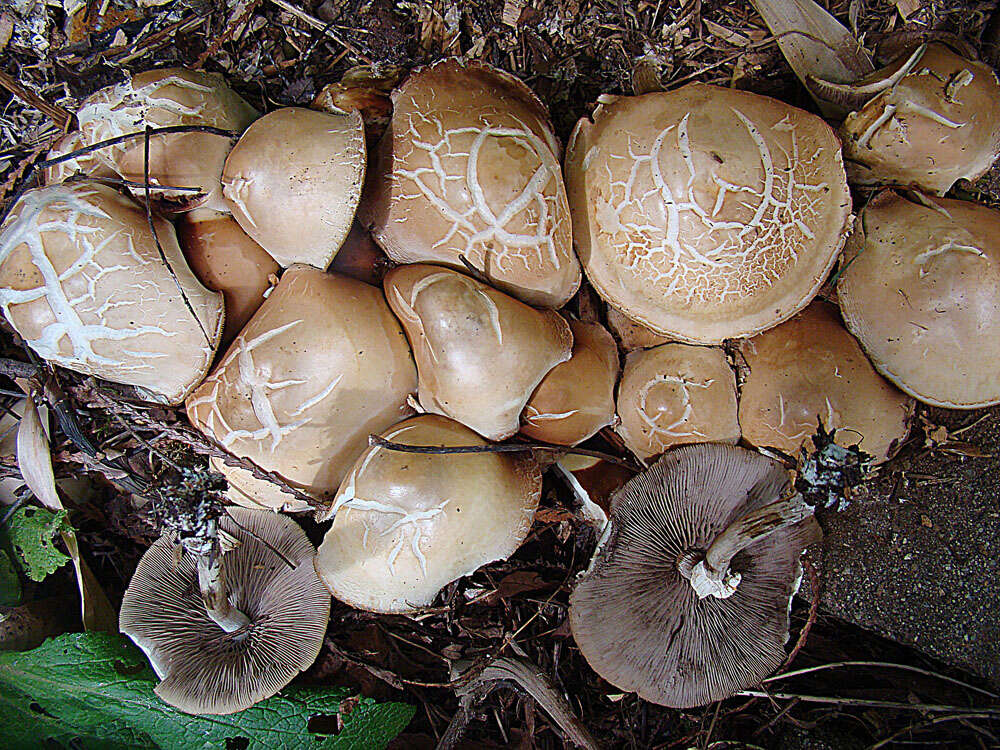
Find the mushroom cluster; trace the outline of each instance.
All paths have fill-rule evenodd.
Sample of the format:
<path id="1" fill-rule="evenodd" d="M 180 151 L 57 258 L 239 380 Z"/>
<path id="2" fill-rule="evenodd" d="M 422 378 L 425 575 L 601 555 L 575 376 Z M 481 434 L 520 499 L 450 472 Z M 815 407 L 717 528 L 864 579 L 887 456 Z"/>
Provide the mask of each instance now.
<path id="1" fill-rule="evenodd" d="M 43 186 L 23 193 L 0 226 L 0 309 L 40 358 L 135 388 L 146 398 L 185 406 L 190 423 L 230 456 L 211 463 L 229 482 L 223 532 L 241 538 L 237 548 L 173 565 L 172 539 L 158 541 L 142 560 L 126 595 L 120 626 L 151 655 L 163 698 L 192 713 L 237 711 L 279 690 L 317 654 L 330 598 L 377 613 L 419 613 L 447 584 L 515 551 L 528 535 L 541 495 L 542 464 L 528 446 L 494 446 L 499 440 L 542 441 L 604 540 L 571 596 L 570 625 L 583 655 L 607 681 L 650 700 L 683 707 L 720 699 L 763 678 L 782 662 L 800 555 L 819 529 L 783 467 L 750 447 L 802 456 L 818 432 L 885 462 L 906 437 L 914 401 L 965 409 L 1000 401 L 1000 213 L 958 201 L 884 190 L 854 216 L 840 141 L 824 120 L 773 98 L 702 84 L 638 96 L 603 96 L 570 137 L 564 163 L 545 106 L 522 82 L 487 65 L 450 59 L 413 71 L 388 97 L 330 91 L 313 109 L 281 108 L 261 116 L 214 75 L 174 69 L 151 71 L 92 95 L 79 112 L 80 129 L 53 146 Z M 977 114 L 997 82 L 984 70 L 932 45 L 851 89 L 868 103 L 842 125 L 848 155 L 885 180 L 942 192 L 958 177 L 975 175 L 996 156 L 996 117 Z M 971 163 L 925 181 L 867 152 L 897 136 L 912 148 L 919 123 L 937 125 L 935 161 L 975 150 Z M 620 444 L 648 469 L 618 490 L 630 473 L 608 461 L 564 455 L 597 436 L 600 449 Z M 317 554 L 283 510 L 331 523 Z M 162 609 L 190 636 L 185 646 L 152 615 Z M 813 301 L 837 264 L 836 302 Z M 125 179 L 130 195 L 105 185 L 112 174 Z M 298 586 L 296 598 L 279 594 L 278 581 Z M 894 159 L 910 164 L 906 149 L 889 146 Z M 946 104 L 927 104 L 928 85 Z"/>

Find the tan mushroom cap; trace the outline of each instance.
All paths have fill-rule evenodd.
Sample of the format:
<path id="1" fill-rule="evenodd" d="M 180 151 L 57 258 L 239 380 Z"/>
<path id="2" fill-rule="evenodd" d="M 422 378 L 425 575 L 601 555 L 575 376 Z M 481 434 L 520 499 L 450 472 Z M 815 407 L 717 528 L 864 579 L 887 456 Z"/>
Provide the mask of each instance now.
<path id="1" fill-rule="evenodd" d="M 210 367 L 223 325 L 223 296 L 205 289 L 188 268 L 171 223 L 155 217 L 156 233 L 174 276 L 162 261 L 149 228 L 145 211 L 108 186 L 82 181 L 54 185 L 25 192 L 0 228 L 0 306 L 9 322 L 40 357 L 72 370 L 145 389 L 152 398 L 172 404 L 180 402 L 199 383 Z"/>
<path id="2" fill-rule="evenodd" d="M 743 438 L 753 445 L 776 448 L 796 457 L 802 447 L 811 450 L 820 419 L 825 430 L 835 430 L 835 440 L 845 447 L 857 444 L 878 463 L 887 459 L 908 433 L 914 402 L 877 374 L 854 337 L 841 325 L 835 306 L 815 300 L 809 307 L 781 325 L 742 343 L 740 351 L 746 370 L 739 397 L 739 422 Z"/>
<path id="3" fill-rule="evenodd" d="M 95 151 L 59 163 L 42 170 L 41 180 L 44 185 L 59 183 L 76 174 L 81 174 L 95 178 L 110 177 L 117 177 L 115 171 L 101 161 L 99 153 Z M 91 144 L 85 140 L 82 132 L 78 130 L 69 133 L 60 138 L 52 147 L 46 155 L 47 160 L 63 156 Z"/>
<path id="4" fill-rule="evenodd" d="M 801 580 L 800 556 L 807 545 L 822 537 L 813 518 L 779 529 L 746 547 L 732 559 L 732 570 L 739 575 L 738 585 L 729 597 L 700 596 L 679 569 L 689 553 L 705 551 L 733 521 L 772 502 L 773 495 L 756 491 L 761 487 L 780 489 L 789 479 L 781 465 L 761 455 L 734 446 L 705 444 L 681 447 L 668 453 L 649 469 L 633 479 L 612 498 L 610 531 L 570 596 L 569 622 L 575 641 L 591 667 L 611 684 L 657 704 L 682 708 L 707 704 L 753 685 L 773 671 L 785 660 L 791 599 Z"/>
<path id="5" fill-rule="evenodd" d="M 865 184 L 911 184 L 942 196 L 959 178 L 974 180 L 986 172 L 1000 153 L 1000 85 L 994 72 L 988 65 L 966 59 L 940 43 L 931 43 L 920 49 L 903 54 L 889 65 L 856 84 L 855 89 L 879 91 L 861 109 L 848 115 L 840 130 L 846 159 L 862 166 L 852 172 L 852 180 Z"/>
<path id="6" fill-rule="evenodd" d="M 382 139 L 370 197 L 361 208 L 376 240 L 391 258 L 401 263 L 438 262 L 463 270 L 462 255 L 498 287 L 532 305 L 560 307 L 574 295 L 581 281 L 580 267 L 572 247 L 571 220 L 559 160 L 559 149 L 544 106 L 524 83 L 506 73 L 478 62 L 462 63 L 453 58 L 414 71 L 392 95 L 394 107 L 391 124 Z"/>
<path id="7" fill-rule="evenodd" d="M 617 408 L 620 423 L 616 429 L 628 448 L 643 460 L 660 454 L 669 447 L 690 443 L 713 442 L 737 443 L 741 435 L 737 417 L 736 378 L 722 349 L 674 343 L 628 353 L 618 391 Z"/>
<path id="8" fill-rule="evenodd" d="M 901 389 L 924 403 L 947 408 L 971 409 L 1000 403 L 1000 212 L 975 203 L 923 197 L 921 203 L 911 202 L 893 191 L 883 191 L 866 206 L 845 254 L 846 269 L 838 281 L 837 294 L 844 320 L 878 370 Z"/>
<path id="9" fill-rule="evenodd" d="M 627 352 L 637 349 L 650 348 L 672 342 L 669 337 L 658 334 L 642 324 L 632 320 L 611 305 L 607 305 L 607 319 L 608 327 L 622 348 Z"/>
<path id="10" fill-rule="evenodd" d="M 363 124 L 358 111 L 339 115 L 300 108 L 283 108 L 267 114 L 249 127 L 227 157 L 223 174 L 223 193 L 234 216 L 246 233 L 262 246 L 283 268 L 298 262 L 324 269 L 329 266 L 349 231 L 359 202 L 365 173 L 366 155 Z"/>
<path id="11" fill-rule="evenodd" d="M 404 401 L 416 386 L 416 372 L 406 339 L 378 289 L 354 280 L 301 265 L 287 270 L 276 287 L 237 338 L 207 380 L 187 400 L 187 413 L 192 423 L 231 452 L 280 475 L 290 483 L 320 498 L 331 498 L 344 476 L 365 447 L 369 434 L 379 432 L 411 413 Z M 217 467 L 231 482 L 230 500 L 245 503 L 249 500 L 274 509 L 306 510 L 305 504 L 246 471 L 221 465 Z"/>
<path id="12" fill-rule="evenodd" d="M 615 308 L 658 333 L 693 343 L 719 343 L 724 339 L 751 335 L 781 322 L 806 305 L 823 283 L 843 244 L 850 220 L 851 204 L 838 141 L 832 130 L 819 118 L 781 102 L 752 93 L 692 83 L 678 90 L 631 97 L 603 97 L 591 120 L 582 119 L 572 134 L 566 157 L 566 181 L 574 225 L 574 238 L 585 272 L 596 290 Z"/>
<path id="13" fill-rule="evenodd" d="M 494 560 L 504 559 L 515 551 L 529 532 L 541 493 L 541 472 L 537 463 L 525 454 L 493 453 L 435 455 L 408 453 L 373 446 L 360 457 L 342 485 L 331 510 L 335 518 L 318 551 L 315 568 L 335 598 L 357 608 L 382 613 L 405 613 L 429 604 L 444 586 Z M 488 444 L 465 426 L 439 415 L 421 415 L 400 423 L 383 434 L 386 439 L 410 445 L 457 446 Z"/>
<path id="14" fill-rule="evenodd" d="M 329 617 L 330 597 L 314 570 L 315 549 L 293 519 L 269 512 L 232 508 L 219 521 L 219 527 L 241 543 L 222 558 L 229 584 L 229 602 L 249 618 L 251 626 L 227 634 L 210 618 L 200 596 L 197 567 L 192 555 L 176 556 L 173 540 L 164 535 L 144 553 L 124 595 L 119 626 L 148 656 L 160 682 L 154 690 L 161 699 L 189 714 L 227 714 L 240 711 L 274 694 L 315 661 L 321 649 Z"/>
<path id="15" fill-rule="evenodd" d="M 620 368 L 616 343 L 608 331 L 599 324 L 568 320 L 573 336 L 572 358 L 551 369 L 532 394 L 521 415 L 521 434 L 550 443 L 573 446 L 583 441 L 614 421 L 615 411 L 614 390 Z"/>
<path id="16" fill-rule="evenodd" d="M 219 74 L 180 68 L 164 68 L 137 74 L 126 82 L 99 90 L 84 102 L 77 114 L 83 143 L 93 143 L 131 133 L 142 132 L 147 125 L 153 128 L 183 125 L 206 125 L 240 133 L 259 116 L 258 112 L 227 86 Z M 220 135 L 193 132 L 151 137 L 149 153 L 150 181 L 176 187 L 199 187 L 206 195 L 202 207 L 228 211 L 221 193 L 220 178 L 224 162 L 232 144 L 231 140 Z M 135 138 L 119 145 L 99 150 L 99 158 L 125 179 L 141 183 L 144 178 L 144 138 Z M 161 196 L 182 203 L 188 199 L 187 194 L 165 191 Z"/>
<path id="17" fill-rule="evenodd" d="M 385 276 L 384 287 L 388 303 L 401 322 L 414 352 L 418 370 L 419 400 L 425 411 L 452 417 L 490 440 L 503 440 L 519 430 L 520 415 L 537 386 L 554 366 L 571 358 L 573 335 L 567 322 L 552 310 L 537 310 L 468 276 L 437 266 L 416 264 L 394 268 Z"/>
<path id="18" fill-rule="evenodd" d="M 206 209 L 196 209 L 180 217 L 177 224 L 178 238 L 185 256 L 199 280 L 208 288 L 222 293 L 225 302 L 226 318 L 221 343 L 226 346 L 240 331 L 263 302 L 265 293 L 271 286 L 271 277 L 276 278 L 280 268 L 273 258 L 244 232 L 231 215 Z"/>

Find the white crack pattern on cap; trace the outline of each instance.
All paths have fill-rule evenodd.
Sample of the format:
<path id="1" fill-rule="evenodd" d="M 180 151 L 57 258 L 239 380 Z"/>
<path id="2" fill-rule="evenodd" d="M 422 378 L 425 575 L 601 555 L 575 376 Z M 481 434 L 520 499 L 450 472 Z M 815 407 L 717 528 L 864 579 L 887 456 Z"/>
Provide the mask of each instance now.
<path id="1" fill-rule="evenodd" d="M 653 378 L 639 389 L 637 415 L 648 429 L 650 443 L 657 442 L 662 448 L 672 444 L 676 441 L 662 441 L 659 436 L 671 438 L 704 437 L 704 433 L 694 427 L 691 419 L 694 409 L 689 388 L 709 389 L 715 382 L 715 378 L 700 381 L 680 376 L 664 374 Z M 647 409 L 647 401 L 653 388 L 663 384 L 676 385 L 682 410 L 681 415 L 671 423 L 666 425 L 661 424 L 662 413 L 656 410 Z M 690 430 L 679 430 L 685 424 L 690 425 Z"/>

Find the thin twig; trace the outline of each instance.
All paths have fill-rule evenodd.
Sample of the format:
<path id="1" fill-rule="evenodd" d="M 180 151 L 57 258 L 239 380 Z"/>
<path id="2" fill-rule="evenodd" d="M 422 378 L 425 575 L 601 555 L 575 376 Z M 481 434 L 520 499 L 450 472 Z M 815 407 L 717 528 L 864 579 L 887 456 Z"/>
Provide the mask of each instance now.
<path id="1" fill-rule="evenodd" d="M 971 717 L 994 718 L 1000 718 L 1000 708 L 970 709 L 966 707 L 938 704 L 912 703 L 827 696 L 806 695 L 794 693 L 773 693 L 757 690 L 744 690 L 735 694 L 742 696 L 782 700 L 798 699 L 804 702 L 809 702 L 834 705 L 879 708 L 944 713 L 948 712 L 963 713 Z"/>
<path id="2" fill-rule="evenodd" d="M 263 0 L 250 0 L 243 10 L 237 15 L 231 18 L 222 31 L 196 60 L 194 67 L 196 70 L 202 68 L 207 60 L 219 51 L 222 45 L 231 39 L 235 29 L 248 20 L 251 15 L 255 12 Z"/>
<path id="3" fill-rule="evenodd" d="M 0 71 L 0 85 L 30 106 L 46 115 L 51 120 L 64 132 L 68 131 L 75 118 L 73 114 L 61 106 L 50 103 L 36 93 L 25 87 L 14 78 L 5 72 Z"/>
<path id="4" fill-rule="evenodd" d="M 782 673 L 763 679 L 760 684 L 766 684 L 788 678 L 825 670 L 836 669 L 848 667 L 873 667 L 893 669 L 908 671 L 942 680 L 982 694 L 995 699 L 1000 699 L 1000 695 L 957 679 L 928 670 L 908 665 L 874 661 L 845 661 L 833 663 L 823 664 Z"/>

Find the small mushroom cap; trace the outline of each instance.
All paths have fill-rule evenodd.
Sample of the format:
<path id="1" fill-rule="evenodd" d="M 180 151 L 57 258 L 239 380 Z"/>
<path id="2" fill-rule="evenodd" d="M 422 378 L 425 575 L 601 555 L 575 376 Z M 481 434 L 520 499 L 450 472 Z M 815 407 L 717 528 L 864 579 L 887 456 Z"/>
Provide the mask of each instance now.
<path id="1" fill-rule="evenodd" d="M 650 348 L 672 342 L 669 337 L 658 334 L 642 324 L 632 320 L 611 305 L 607 305 L 607 319 L 608 327 L 617 341 L 627 353 L 636 349 Z"/>
<path id="2" fill-rule="evenodd" d="M 692 550 L 703 552 L 732 521 L 777 498 L 764 496 L 747 499 L 757 482 L 772 482 L 779 487 L 787 483 L 787 474 L 779 464 L 761 455 L 734 446 L 705 444 L 677 448 L 625 485 L 612 499 L 610 532 L 570 596 L 569 620 L 574 639 L 593 670 L 621 690 L 637 692 L 641 698 L 662 705 L 683 708 L 707 704 L 757 683 L 780 665 L 785 657 L 790 602 L 801 577 L 799 558 L 805 547 L 821 536 L 813 518 L 774 532 L 735 555 L 731 568 L 742 576 L 736 591 L 728 598 L 700 597 L 678 570 L 679 557 Z"/>
<path id="3" fill-rule="evenodd" d="M 341 487 L 329 514 L 336 514 L 316 557 L 316 569 L 333 596 L 349 605 L 372 612 L 401 613 L 429 605 L 444 586 L 494 560 L 506 559 L 528 535 L 541 494 L 541 472 L 537 463 L 526 454 L 494 453 L 433 455 L 402 452 L 374 446 L 362 454 Z M 384 433 L 385 439 L 411 445 L 458 446 L 487 444 L 465 426 L 439 415 L 422 415 L 404 421 Z"/>
<path id="4" fill-rule="evenodd" d="M 44 185 L 49 185 L 62 182 L 68 178 L 77 174 L 81 174 L 95 178 L 116 177 L 116 172 L 100 160 L 99 152 L 94 151 L 71 159 L 46 168 L 42 171 L 41 180 Z M 81 131 L 77 130 L 69 133 L 60 138 L 52 147 L 46 155 L 47 160 L 65 155 L 89 145 Z"/>
<path id="5" fill-rule="evenodd" d="M 417 264 L 398 267 L 385 275 L 384 286 L 389 305 L 400 320 L 412 346 L 417 363 L 420 405 L 427 411 L 452 417 L 491 440 L 502 440 L 516 433 L 520 425 L 520 415 L 536 387 L 554 366 L 571 358 L 573 335 L 567 322 L 552 310 L 538 310 L 465 275 L 437 266 Z"/>
<path id="6" fill-rule="evenodd" d="M 29 190 L 18 200 L 0 230 L 0 306 L 9 322 L 40 357 L 73 370 L 145 389 L 153 399 L 177 404 L 202 380 L 211 364 L 223 325 L 223 296 L 204 288 L 188 268 L 171 223 L 154 217 L 157 235 L 170 268 L 163 263 L 150 231 L 145 211 L 115 190 L 97 183 L 78 181 Z"/>
<path id="7" fill-rule="evenodd" d="M 609 332 L 598 324 L 569 320 L 574 339 L 571 358 L 550 370 L 533 393 L 522 413 L 521 434 L 538 440 L 561 445 L 577 445 L 613 422 L 615 414 L 614 390 L 620 369 L 617 347 Z"/>
<path id="8" fill-rule="evenodd" d="M 721 349 L 674 343 L 628 353 L 618 393 L 617 410 L 621 422 L 616 429 L 630 450 L 644 460 L 657 455 L 672 446 L 689 443 L 712 442 L 736 443 L 741 436 L 737 416 L 737 400 L 735 375 Z"/>
<path id="9" fill-rule="evenodd" d="M 837 283 L 838 299 L 845 322 L 879 372 L 905 392 L 926 403 L 947 408 L 971 409 L 1000 403 L 1000 212 L 971 202 L 923 197 L 918 204 L 887 190 L 867 204 L 845 255 L 846 269 Z"/>
<path id="10" fill-rule="evenodd" d="M 231 605 L 249 617 L 250 626 L 229 634 L 223 631 L 208 615 L 200 595 L 196 561 L 192 555 L 176 556 L 173 541 L 167 535 L 156 541 L 142 557 L 123 598 L 119 628 L 144 650 L 161 681 L 154 691 L 162 700 L 190 714 L 227 714 L 240 711 L 276 693 L 315 661 L 320 651 L 329 619 L 330 597 L 314 569 L 315 549 L 299 526 L 288 517 L 265 511 L 229 507 L 219 522 L 220 528 L 241 542 L 223 557 Z"/>
<path id="11" fill-rule="evenodd" d="M 373 433 L 377 433 L 411 413 L 405 399 L 416 387 L 416 370 L 403 333 L 377 287 L 302 265 L 289 268 L 207 379 L 187 400 L 187 413 L 193 424 L 233 453 L 277 473 L 296 486 L 319 497 L 331 497 Z M 255 480 L 249 472 L 218 467 L 244 495 L 268 507 L 302 509 L 301 503 L 264 480 Z"/>
<path id="12" fill-rule="evenodd" d="M 283 108 L 267 114 L 249 127 L 227 157 L 223 174 L 223 193 L 234 216 L 246 233 L 263 246 L 283 268 L 298 262 L 324 269 L 328 267 L 348 234 L 358 205 L 364 180 L 366 156 L 363 124 L 358 111 L 338 115 L 301 108 Z"/>
<path id="13" fill-rule="evenodd" d="M 719 343 L 726 338 L 749 336 L 783 321 L 807 304 L 825 280 L 843 244 L 850 220 L 851 202 L 837 137 L 822 119 L 765 96 L 701 84 L 691 84 L 677 90 L 632 97 L 603 97 L 591 120 L 582 119 L 572 134 L 566 157 L 566 181 L 574 225 L 574 238 L 585 272 L 598 293 L 627 316 L 659 333 L 692 343 Z"/>
<path id="14" fill-rule="evenodd" d="M 858 82 L 859 88 L 885 81 L 885 88 L 859 110 L 848 115 L 840 130 L 846 159 L 862 166 L 852 172 L 852 180 L 864 184 L 889 184 L 912 185 L 942 195 L 960 178 L 974 180 L 986 172 L 1000 153 L 1000 85 L 994 72 L 988 65 L 966 59 L 939 43 L 930 43 L 914 63 L 911 50 L 903 54 L 887 67 Z M 893 85 L 889 84 L 908 62 L 912 64 L 907 73 Z"/>
<path id="15" fill-rule="evenodd" d="M 240 133 L 259 116 L 258 112 L 228 87 L 218 74 L 179 68 L 163 68 L 138 74 L 123 83 L 99 90 L 85 101 L 77 114 L 83 143 L 92 143 L 144 130 L 146 124 L 153 128 L 183 125 L 206 125 Z M 206 195 L 200 206 L 228 212 L 221 193 L 220 178 L 224 162 L 233 143 L 220 135 L 192 132 L 151 137 L 149 149 L 149 174 L 151 182 L 177 187 L 199 187 Z M 144 181 L 144 138 L 136 138 L 97 152 L 102 161 L 125 179 L 137 182 Z M 182 203 L 190 198 L 187 194 L 166 191 L 158 196 Z"/>
<path id="16" fill-rule="evenodd" d="M 381 142 L 371 193 L 362 210 L 376 241 L 392 259 L 401 263 L 436 262 L 463 270 L 462 255 L 499 288 L 533 305 L 560 307 L 574 295 L 581 281 L 580 266 L 572 248 L 571 221 L 559 160 L 559 149 L 544 106 L 523 83 L 503 72 L 478 62 L 462 63 L 453 58 L 414 71 L 393 94 L 393 118 Z"/>
<path id="17" fill-rule="evenodd" d="M 249 320 L 264 300 L 264 295 L 271 285 L 270 277 L 278 275 L 280 268 L 273 258 L 244 232 L 231 215 L 206 209 L 197 209 L 182 216 L 177 223 L 178 238 L 185 256 L 198 279 L 208 288 L 222 293 L 225 302 L 226 318 L 222 338 L 222 345 L 228 345 Z"/>
<path id="18" fill-rule="evenodd" d="M 741 344 L 740 350 L 746 370 L 739 396 L 739 422 L 743 438 L 753 445 L 776 448 L 796 457 L 801 448 L 812 449 L 811 437 L 816 434 L 819 419 L 826 430 L 835 430 L 835 440 L 845 447 L 857 444 L 877 462 L 886 460 L 907 435 L 915 403 L 877 374 L 855 338 L 841 325 L 835 306 L 815 300 L 810 306 L 788 321 Z"/>

